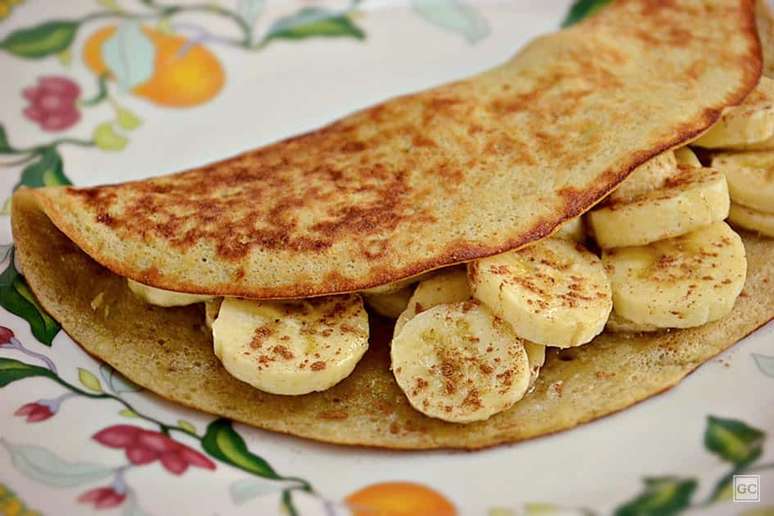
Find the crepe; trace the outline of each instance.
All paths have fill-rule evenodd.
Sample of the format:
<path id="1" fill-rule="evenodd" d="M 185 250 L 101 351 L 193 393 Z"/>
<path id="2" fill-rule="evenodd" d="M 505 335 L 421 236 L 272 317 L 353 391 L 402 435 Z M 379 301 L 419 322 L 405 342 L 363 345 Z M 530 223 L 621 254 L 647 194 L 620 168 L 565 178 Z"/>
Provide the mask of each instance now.
<path id="1" fill-rule="evenodd" d="M 430 270 L 516 248 L 551 234 L 562 222 L 580 215 L 616 186 L 635 167 L 659 153 L 698 136 L 717 119 L 722 109 L 740 102 L 759 80 L 761 61 L 751 0 L 620 0 L 583 23 L 532 42 L 505 64 L 475 77 L 386 102 L 347 117 L 321 129 L 194 170 L 150 180 L 93 188 L 46 188 L 37 193 L 48 216 L 79 247 L 114 273 L 157 287 L 181 292 L 261 298 L 293 298 L 347 292 L 385 284 Z"/>
<path id="2" fill-rule="evenodd" d="M 327 391 L 301 396 L 280 396 L 264 393 L 230 376 L 213 353 L 211 336 L 204 323 L 203 307 L 162 308 L 146 304 L 129 291 L 125 280 L 96 263 L 55 227 L 42 212 L 31 190 L 22 190 L 13 198 L 13 232 L 20 243 L 18 254 L 24 275 L 43 306 L 84 349 L 106 362 L 138 384 L 174 402 L 266 429 L 332 443 L 406 449 L 451 448 L 478 448 L 527 439 L 563 430 L 620 410 L 678 384 L 685 375 L 772 318 L 774 314 L 774 241 L 742 232 L 749 264 L 746 285 L 732 312 L 723 319 L 692 329 L 642 335 L 604 334 L 583 347 L 549 351 L 534 390 L 508 410 L 485 421 L 462 425 L 429 418 L 412 409 L 389 369 L 389 341 L 392 334 L 392 322 L 372 317 L 370 349 L 349 377 Z"/>

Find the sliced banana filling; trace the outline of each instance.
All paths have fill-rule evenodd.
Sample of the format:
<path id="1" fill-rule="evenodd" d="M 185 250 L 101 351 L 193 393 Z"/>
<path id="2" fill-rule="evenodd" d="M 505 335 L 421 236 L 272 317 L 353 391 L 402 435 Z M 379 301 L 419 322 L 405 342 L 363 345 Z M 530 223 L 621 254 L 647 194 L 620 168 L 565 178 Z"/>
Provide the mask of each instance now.
<path id="1" fill-rule="evenodd" d="M 736 226 L 770 237 L 774 237 L 774 214 L 755 210 L 739 204 L 732 203 L 729 215 L 729 221 Z"/>
<path id="2" fill-rule="evenodd" d="M 728 187 L 724 175 L 717 170 L 706 168 L 679 167 L 676 172 L 663 187 L 647 192 L 629 202 L 615 202 L 589 213 L 588 218 L 592 232 L 598 244 L 603 248 L 610 248 L 642 245 L 681 235 L 715 222 L 721 221 L 727 217 L 729 208 L 729 198 Z"/>
<path id="3" fill-rule="evenodd" d="M 231 298 L 224 299 L 212 327 L 215 354 L 231 375 L 263 391 L 275 394 L 297 395 L 326 390 L 349 376 L 367 349 L 369 333 L 368 317 L 360 295 L 350 294 L 283 302 L 246 300 Z"/>
<path id="4" fill-rule="evenodd" d="M 678 165 L 686 166 L 691 167 L 698 168 L 702 167 L 702 165 L 696 154 L 688 147 L 682 147 L 674 150 L 674 154 Z"/>
<path id="5" fill-rule="evenodd" d="M 475 300 L 470 300 L 459 303 L 439 305 L 424 311 L 409 320 L 393 340 L 391 350 L 392 369 L 397 382 L 414 408 L 429 416 L 452 422 L 464 423 L 483 420 L 510 407 L 524 396 L 530 384 L 531 374 L 529 360 L 522 340 L 516 336 L 510 326 L 494 316 L 492 312 Z"/>
<path id="6" fill-rule="evenodd" d="M 685 328 L 699 326 L 722 317 L 730 312 L 744 284 L 747 266 L 744 247 L 740 238 L 725 222 L 718 222 L 682 236 L 642 246 L 619 248 L 604 251 L 602 259 L 610 275 L 615 313 L 639 325 L 651 325 L 661 328 Z"/>
<path id="7" fill-rule="evenodd" d="M 725 174 L 728 184 L 731 200 L 735 203 L 760 212 L 774 214 L 774 151 L 723 153 L 712 156 L 712 166 Z"/>
<path id="8" fill-rule="evenodd" d="M 636 168 L 597 210 L 564 223 L 553 236 L 522 249 L 470 262 L 465 268 L 452 267 L 351 294 L 290 301 L 258 301 L 178 293 L 128 281 L 131 291 L 148 303 L 168 307 L 203 303 L 205 322 L 212 329 L 215 354 L 231 375 L 265 392 L 295 396 L 328 389 L 350 375 L 368 348 L 369 327 L 364 302 L 376 313 L 396 320 L 390 352 L 394 377 L 413 407 L 428 416 L 458 423 L 481 421 L 512 406 L 531 391 L 546 361 L 546 346 L 564 348 L 586 344 L 604 330 L 615 333 L 639 333 L 700 326 L 729 314 L 744 285 L 747 265 L 742 240 L 723 220 L 727 218 L 737 226 L 774 237 L 774 81 L 764 78 L 756 90 L 739 106 L 727 110 L 719 122 L 693 144 L 710 149 L 733 149 L 725 152 L 703 151 L 701 159 L 711 159 L 712 168 L 704 168 L 689 146 L 667 151 Z M 593 237 L 601 250 L 601 258 L 579 243 Z M 771 149 L 766 151 L 740 152 L 752 148 Z"/>
<path id="9" fill-rule="evenodd" d="M 577 346 L 588 342 L 603 330 L 612 307 L 610 283 L 599 258 L 579 244 L 559 239 L 547 239 L 523 249 L 472 262 L 468 266 L 468 276 L 473 295 L 512 326 L 517 335 L 538 344 L 559 347 Z"/>
<path id="10" fill-rule="evenodd" d="M 579 242 L 583 242 L 586 237 L 583 221 L 581 217 L 577 217 L 565 222 L 552 236 L 553 238 L 557 238 Z"/>
<path id="11" fill-rule="evenodd" d="M 406 323 L 418 314 L 440 304 L 452 304 L 470 299 L 471 294 L 465 270 L 456 268 L 444 270 L 420 282 L 410 298 L 406 308 L 399 316 L 395 324 L 393 335 L 398 335 Z"/>
<path id="12" fill-rule="evenodd" d="M 759 83 L 740 105 L 725 110 L 719 121 L 701 137 L 694 141 L 693 145 L 712 149 L 721 148 L 746 148 L 766 141 L 774 137 L 774 80 L 762 76 Z"/>
<path id="13" fill-rule="evenodd" d="M 628 203 L 641 196 L 653 190 L 660 188 L 674 175 L 678 165 L 675 153 L 671 151 L 667 151 L 656 156 L 638 167 L 610 194 L 609 199 L 610 203 Z"/>
<path id="14" fill-rule="evenodd" d="M 638 324 L 619 315 L 613 309 L 604 329 L 614 333 L 642 333 L 659 331 L 661 329 L 657 326 L 649 324 Z"/>
<path id="15" fill-rule="evenodd" d="M 215 296 L 190 294 L 177 292 L 161 289 L 143 284 L 130 279 L 127 279 L 129 289 L 137 296 L 147 303 L 158 306 L 165 307 L 184 306 L 209 301 Z"/>
<path id="16" fill-rule="evenodd" d="M 377 313 L 386 317 L 394 319 L 398 317 L 407 307 L 414 290 L 411 285 L 405 287 L 396 291 L 381 293 L 364 293 L 364 298 L 368 306 L 372 308 Z"/>

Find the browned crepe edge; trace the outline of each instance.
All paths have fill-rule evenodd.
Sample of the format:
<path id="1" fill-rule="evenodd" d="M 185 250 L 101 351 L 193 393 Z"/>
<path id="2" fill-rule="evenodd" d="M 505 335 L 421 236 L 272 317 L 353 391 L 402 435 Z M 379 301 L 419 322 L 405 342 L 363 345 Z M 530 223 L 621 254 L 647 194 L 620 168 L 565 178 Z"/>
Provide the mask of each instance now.
<path id="1" fill-rule="evenodd" d="M 630 162 L 617 170 L 605 170 L 595 186 L 585 190 L 569 189 L 557 192 L 564 200 L 563 210 L 553 220 L 539 220 L 519 237 L 492 245 L 476 245 L 456 246 L 453 242 L 434 257 L 402 268 L 370 275 L 362 280 L 339 279 L 324 290 L 313 284 L 297 283 L 291 287 L 275 288 L 255 288 L 257 287 L 202 290 L 201 285 L 179 282 L 171 285 L 162 279 L 139 272 L 136 268 L 102 253 L 100 248 L 89 240 L 82 231 L 67 222 L 60 206 L 43 192 L 36 194 L 46 213 L 53 223 L 93 259 L 119 276 L 126 277 L 157 287 L 188 293 L 265 299 L 296 298 L 346 293 L 376 287 L 411 277 L 433 270 L 521 248 L 556 232 L 562 224 L 586 212 L 613 190 L 636 168 L 664 151 L 678 147 L 697 138 L 717 121 L 724 109 L 740 104 L 758 83 L 762 70 L 761 48 L 756 25 L 754 0 L 738 0 L 744 18 L 739 23 L 749 40 L 751 52 L 743 70 L 740 87 L 728 95 L 724 103 L 706 107 L 700 116 L 675 128 L 672 137 L 653 144 L 650 148 L 632 152 Z M 327 126 L 307 133 L 307 135 L 326 130 Z M 282 141 L 298 139 L 305 135 L 297 135 Z M 213 164 L 229 162 L 233 157 Z"/>

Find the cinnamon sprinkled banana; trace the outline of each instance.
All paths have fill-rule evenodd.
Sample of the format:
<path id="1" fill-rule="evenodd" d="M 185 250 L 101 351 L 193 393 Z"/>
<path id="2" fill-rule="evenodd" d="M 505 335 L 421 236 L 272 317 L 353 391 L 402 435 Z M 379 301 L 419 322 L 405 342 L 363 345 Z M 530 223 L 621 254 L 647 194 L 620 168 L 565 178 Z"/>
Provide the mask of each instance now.
<path id="1" fill-rule="evenodd" d="M 367 349 L 369 332 L 368 317 L 359 295 L 350 294 L 307 299 L 296 301 L 260 301 L 225 298 L 212 327 L 215 353 L 231 375 L 263 391 L 276 394 L 297 395 L 326 390 L 345 378 L 350 374 Z"/>
<path id="2" fill-rule="evenodd" d="M 409 285 L 397 291 L 384 293 L 364 293 L 364 298 L 367 304 L 376 312 L 388 318 L 395 319 L 406 309 L 413 292 L 413 288 Z"/>
<path id="3" fill-rule="evenodd" d="M 393 339 L 391 351 L 392 369 L 398 384 L 414 408 L 430 417 L 461 423 L 483 420 L 510 407 L 525 395 L 530 381 L 530 367 L 523 343 L 513 332 L 509 325 L 495 317 L 490 310 L 474 300 L 459 303 L 438 305 L 417 315 L 408 321 L 400 333 Z"/>
<path id="4" fill-rule="evenodd" d="M 136 295 L 149 304 L 165 307 L 184 306 L 204 302 L 213 299 L 213 296 L 181 293 L 157 288 L 140 283 L 130 279 L 127 279 L 129 289 Z"/>
<path id="5" fill-rule="evenodd" d="M 419 283 L 410 298 L 406 308 L 400 315 L 395 324 L 393 336 L 398 335 L 406 323 L 419 313 L 440 304 L 450 304 L 468 300 L 471 296 L 467 275 L 464 269 L 451 268 L 435 274 Z"/>
<path id="6" fill-rule="evenodd" d="M 740 105 L 725 110 L 719 121 L 701 137 L 691 144 L 707 148 L 745 148 L 768 140 L 774 136 L 774 80 L 762 76 L 759 83 L 755 88 Z"/>
<path id="7" fill-rule="evenodd" d="M 511 325 L 518 336 L 538 344 L 560 347 L 578 346 L 587 342 L 602 331 L 612 307 L 610 284 L 600 259 L 578 244 L 558 239 L 547 239 L 523 249 L 475 261 L 468 265 L 468 276 L 474 297 L 480 300 Z"/>
<path id="8" fill-rule="evenodd" d="M 680 167 L 679 172 L 666 183 L 664 187 L 647 193 L 627 203 L 614 203 L 590 212 L 588 218 L 593 234 L 601 248 L 609 248 L 641 245 L 681 235 L 726 218 L 730 203 L 727 183 L 723 174 L 713 169 L 701 168 Z"/>
<path id="9" fill-rule="evenodd" d="M 610 203 L 615 203 L 630 202 L 634 199 L 663 186 L 669 178 L 675 174 L 678 164 L 675 155 L 672 151 L 666 151 L 654 157 L 637 168 L 610 194 L 609 199 Z"/>
<path id="10" fill-rule="evenodd" d="M 720 318 L 729 313 L 744 284 L 746 272 L 745 250 L 740 237 L 725 222 L 717 222 L 688 234 L 643 246 L 612 249 L 603 253 L 603 261 L 610 275 L 615 313 L 639 325 L 650 325 L 662 328 L 684 328 L 698 326 Z"/>
<path id="11" fill-rule="evenodd" d="M 721 153 L 712 157 L 712 166 L 725 174 L 728 184 L 730 196 L 733 202 L 761 212 L 774 214 L 774 152 L 770 151 L 755 152 Z"/>
<path id="12" fill-rule="evenodd" d="M 770 237 L 774 237 L 774 214 L 761 212 L 735 203 L 732 203 L 729 215 L 729 220 L 736 226 L 765 235 Z"/>

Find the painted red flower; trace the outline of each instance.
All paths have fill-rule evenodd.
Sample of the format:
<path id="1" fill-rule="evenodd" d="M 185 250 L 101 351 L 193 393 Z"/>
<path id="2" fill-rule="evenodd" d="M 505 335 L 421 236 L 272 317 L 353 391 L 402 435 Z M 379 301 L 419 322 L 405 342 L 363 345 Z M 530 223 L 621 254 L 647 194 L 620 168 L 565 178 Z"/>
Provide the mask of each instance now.
<path id="1" fill-rule="evenodd" d="M 39 124 L 44 131 L 62 131 L 77 123 L 81 116 L 76 105 L 76 101 L 80 94 L 80 88 L 76 83 L 66 77 L 56 76 L 47 76 L 39 78 L 37 86 L 25 88 L 21 94 L 29 101 L 29 105 L 22 113 L 29 119 Z"/>
<path id="2" fill-rule="evenodd" d="M 13 413 L 17 416 L 22 416 L 26 417 L 26 422 L 30 423 L 43 421 L 51 417 L 56 413 L 48 405 L 38 402 L 28 403 L 22 406 Z"/>
<path id="3" fill-rule="evenodd" d="M 82 503 L 91 504 L 97 509 L 103 509 L 115 507 L 123 503 L 126 498 L 126 493 L 121 493 L 110 487 L 100 487 L 88 491 L 79 496 L 77 500 Z"/>
<path id="4" fill-rule="evenodd" d="M 112 448 L 124 449 L 127 458 L 132 464 L 139 465 L 148 464 L 158 460 L 166 470 L 173 474 L 178 475 L 183 473 L 191 466 L 214 470 L 216 465 L 204 455 L 197 451 L 172 439 L 168 436 L 156 431 L 146 430 L 136 426 L 128 425 L 116 425 L 103 429 L 92 437 L 97 441 L 105 446 Z"/>
<path id="5" fill-rule="evenodd" d="M 0 325 L 0 347 L 9 343 L 14 336 L 13 331 L 6 327 Z"/>

